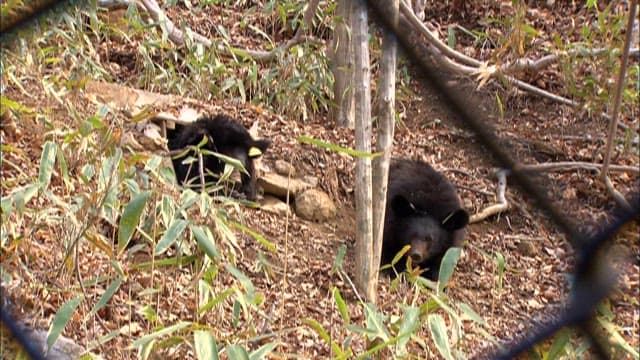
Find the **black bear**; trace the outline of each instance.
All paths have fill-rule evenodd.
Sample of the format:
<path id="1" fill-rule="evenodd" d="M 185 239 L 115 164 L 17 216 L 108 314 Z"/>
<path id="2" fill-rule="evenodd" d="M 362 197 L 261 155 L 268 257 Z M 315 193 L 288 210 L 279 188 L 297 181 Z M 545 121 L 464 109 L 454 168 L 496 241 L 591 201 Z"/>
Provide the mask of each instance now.
<path id="1" fill-rule="evenodd" d="M 167 131 L 168 147 L 172 152 L 201 144 L 206 137 L 206 142 L 201 149 L 203 156 L 203 165 L 205 184 L 216 183 L 219 175 L 224 171 L 225 162 L 216 156 L 206 152 L 213 152 L 237 159 L 242 163 L 247 173 L 241 173 L 241 190 L 247 200 L 255 201 L 256 197 L 256 176 L 253 161 L 267 150 L 271 142 L 265 139 L 261 140 L 254 140 L 245 127 L 228 116 L 219 114 L 214 117 L 204 116 L 189 125 L 176 124 L 176 129 Z M 171 157 L 177 180 L 184 186 L 189 186 L 199 190 L 202 186 L 198 161 L 184 162 L 189 157 L 198 158 L 196 150 L 191 150 L 180 156 Z"/>
<path id="2" fill-rule="evenodd" d="M 441 260 L 447 250 L 454 246 L 461 246 L 466 232 L 465 228 L 469 220 L 468 214 L 462 207 L 453 185 L 442 175 L 425 162 L 414 160 L 403 159 L 391 161 L 389 173 L 386 211 L 384 227 L 381 265 L 389 264 L 399 251 L 406 245 L 411 245 L 411 249 L 395 266 L 398 271 L 404 271 L 407 255 L 411 258 L 413 264 L 426 269 L 425 276 L 433 280 L 437 279 Z"/>

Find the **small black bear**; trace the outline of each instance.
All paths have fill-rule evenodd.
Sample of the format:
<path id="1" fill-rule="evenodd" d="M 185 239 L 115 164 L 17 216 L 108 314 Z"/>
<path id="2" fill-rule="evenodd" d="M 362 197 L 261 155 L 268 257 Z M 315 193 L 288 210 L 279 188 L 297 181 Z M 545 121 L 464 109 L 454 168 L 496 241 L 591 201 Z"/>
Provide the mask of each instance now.
<path id="1" fill-rule="evenodd" d="M 441 260 L 447 250 L 454 246 L 461 246 L 466 232 L 465 228 L 469 220 L 468 213 L 462 208 L 454 186 L 443 176 L 426 163 L 416 160 L 401 159 L 392 160 L 389 171 L 386 212 L 385 217 L 381 265 L 389 264 L 399 251 L 406 245 L 411 245 L 411 249 L 395 266 L 398 271 L 404 271 L 407 255 L 411 258 L 413 264 L 427 270 L 423 275 L 433 280 L 437 279 Z"/>
<path id="2" fill-rule="evenodd" d="M 268 140 L 254 140 L 245 127 L 227 115 L 218 114 L 214 117 L 208 116 L 201 117 L 190 125 L 184 125 L 176 124 L 176 129 L 167 131 L 168 147 L 171 151 L 184 149 L 190 146 L 195 146 L 201 143 L 206 136 L 207 142 L 202 146 L 202 150 L 219 153 L 240 160 L 248 174 L 241 173 L 242 192 L 247 200 L 255 201 L 256 197 L 256 177 L 253 160 L 263 154 L 272 143 Z M 201 185 L 198 161 L 185 164 L 184 160 L 190 156 L 197 159 L 197 152 L 193 150 L 180 157 L 173 157 L 172 161 L 177 180 L 184 186 L 190 186 L 200 190 Z M 203 167 L 205 174 L 205 184 L 215 183 L 219 175 L 224 171 L 225 162 L 213 154 L 203 154 Z"/>

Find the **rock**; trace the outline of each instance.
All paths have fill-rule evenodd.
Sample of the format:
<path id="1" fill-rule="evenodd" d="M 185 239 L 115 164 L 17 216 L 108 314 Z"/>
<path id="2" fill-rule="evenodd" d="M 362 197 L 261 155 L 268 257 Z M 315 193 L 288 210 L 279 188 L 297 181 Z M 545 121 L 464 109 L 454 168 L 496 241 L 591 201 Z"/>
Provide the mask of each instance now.
<path id="1" fill-rule="evenodd" d="M 34 344 L 38 348 L 45 354 L 47 360 L 71 360 L 80 358 L 81 354 L 85 352 L 81 346 L 75 343 L 72 339 L 61 336 L 58 338 L 51 348 L 47 350 L 47 338 L 48 332 L 44 330 L 37 330 L 31 333 L 31 338 Z"/>
<path id="2" fill-rule="evenodd" d="M 276 160 L 275 165 L 275 171 L 280 175 L 288 177 L 290 174 L 291 178 L 296 176 L 296 169 L 289 163 L 283 160 Z"/>
<path id="3" fill-rule="evenodd" d="M 297 215 L 305 219 L 319 222 L 323 222 L 334 217 L 336 213 L 336 208 L 334 204 L 327 194 L 317 189 L 308 189 L 296 197 L 295 201 Z"/>
<path id="4" fill-rule="evenodd" d="M 318 179 L 316 177 L 309 175 L 303 177 L 303 180 L 307 183 L 311 185 L 311 187 L 317 187 L 318 183 Z"/>
<path id="5" fill-rule="evenodd" d="M 313 187 L 312 185 L 302 180 L 294 178 L 289 179 L 285 176 L 270 172 L 266 172 L 258 179 L 258 183 L 264 190 L 264 194 L 271 194 L 285 199 L 288 190 L 291 196 L 295 196 L 305 190 Z"/>
<path id="6" fill-rule="evenodd" d="M 528 240 L 522 240 L 517 246 L 519 252 L 523 255 L 529 257 L 535 257 L 537 252 L 535 247 L 532 241 Z"/>
<path id="7" fill-rule="evenodd" d="M 285 216 L 291 212 L 290 207 L 283 201 L 273 196 L 269 195 L 265 195 L 260 204 L 261 209 L 278 215 Z"/>

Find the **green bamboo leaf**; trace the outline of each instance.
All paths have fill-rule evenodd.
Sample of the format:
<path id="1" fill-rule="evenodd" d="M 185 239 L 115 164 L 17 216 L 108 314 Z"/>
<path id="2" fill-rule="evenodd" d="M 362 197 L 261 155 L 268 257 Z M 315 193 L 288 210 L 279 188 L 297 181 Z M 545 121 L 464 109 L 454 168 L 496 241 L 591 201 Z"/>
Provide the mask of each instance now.
<path id="1" fill-rule="evenodd" d="M 155 250 L 155 255 L 161 254 L 169 248 L 183 232 L 188 224 L 186 220 L 181 219 L 177 219 L 171 224 L 158 243 Z"/>
<path id="2" fill-rule="evenodd" d="M 5 109 L 13 110 L 14 111 L 28 113 L 32 113 L 36 111 L 33 108 L 23 105 L 17 102 L 3 96 L 0 96 L 0 108 Z"/>
<path id="3" fill-rule="evenodd" d="M 47 335 L 47 347 L 50 349 L 59 337 L 74 313 L 80 302 L 84 298 L 82 295 L 68 301 L 62 305 L 55 315 Z"/>
<path id="4" fill-rule="evenodd" d="M 391 262 L 391 265 L 395 266 L 407 252 L 411 249 L 411 245 L 405 245 L 394 257 Z"/>
<path id="5" fill-rule="evenodd" d="M 235 344 L 228 346 L 226 350 L 228 357 L 231 360 L 250 360 L 247 352 L 245 348 L 239 345 Z"/>
<path id="6" fill-rule="evenodd" d="M 191 325 L 191 322 L 182 321 L 167 327 L 161 328 L 161 329 L 150 334 L 144 336 L 133 342 L 130 346 L 134 348 L 143 347 L 151 341 L 156 340 L 161 337 L 172 334 L 185 328 Z"/>
<path id="7" fill-rule="evenodd" d="M 261 360 L 263 359 L 274 350 L 277 345 L 276 343 L 267 343 L 249 354 L 249 359 L 252 360 Z"/>
<path id="8" fill-rule="evenodd" d="M 400 354 L 406 354 L 406 346 L 411 336 L 418 328 L 420 324 L 420 307 L 408 306 L 404 308 L 404 310 L 400 326 L 398 331 L 399 337 L 397 344 L 400 350 Z"/>
<path id="9" fill-rule="evenodd" d="M 37 184 L 29 184 L 24 187 L 14 190 L 12 194 L 13 200 L 17 210 L 22 213 L 26 210 L 26 205 L 38 192 L 38 188 L 39 188 Z"/>
<path id="10" fill-rule="evenodd" d="M 568 328 L 563 328 L 555 334 L 553 342 L 545 358 L 548 360 L 553 360 L 561 358 L 562 355 L 565 355 L 565 350 L 567 345 L 570 340 L 571 336 L 571 332 Z"/>
<path id="11" fill-rule="evenodd" d="M 207 228 L 199 225 L 190 225 L 190 228 L 195 237 L 198 244 L 204 251 L 211 260 L 215 260 L 220 259 L 220 256 L 216 246 L 214 237 L 208 226 Z"/>
<path id="12" fill-rule="evenodd" d="M 136 228 L 139 224 L 141 215 L 146 205 L 148 199 L 151 193 L 148 191 L 144 191 L 135 196 L 126 206 L 120 218 L 118 233 L 118 254 L 122 253 L 130 241 Z"/>
<path id="13" fill-rule="evenodd" d="M 342 244 L 338 249 L 338 251 L 333 263 L 331 272 L 333 273 L 339 271 L 337 270 L 342 269 L 342 264 L 347 250 L 347 246 L 346 244 Z"/>
<path id="14" fill-rule="evenodd" d="M 45 191 L 50 182 L 52 175 L 55 163 L 57 152 L 57 145 L 51 141 L 47 141 L 44 145 L 41 157 L 39 170 L 38 183 L 41 191 Z"/>
<path id="15" fill-rule="evenodd" d="M 453 49 L 455 48 L 456 44 L 456 34 L 455 29 L 451 26 L 447 28 L 448 38 L 448 46 Z"/>
<path id="16" fill-rule="evenodd" d="M 219 360 L 217 345 L 212 335 L 209 331 L 198 330 L 194 332 L 194 341 L 196 352 L 197 359 L 204 360 Z"/>
<path id="17" fill-rule="evenodd" d="M 276 253 L 277 251 L 276 245 L 274 243 L 270 242 L 260 234 L 250 229 L 243 225 L 233 221 L 232 225 L 237 229 L 251 236 L 259 243 L 269 252 Z"/>
<path id="18" fill-rule="evenodd" d="M 310 327 L 319 335 L 321 339 L 328 343 L 330 343 L 331 338 L 330 337 L 328 333 L 322 326 L 319 322 L 314 319 L 310 318 L 306 318 L 308 319 L 303 319 L 303 321 L 302 322 L 306 324 Z"/>
<path id="19" fill-rule="evenodd" d="M 383 153 L 373 153 L 347 148 L 337 145 L 321 141 L 308 136 L 300 136 L 297 140 L 302 143 L 306 143 L 339 153 L 343 153 L 351 156 L 358 157 L 367 157 L 374 158 L 381 155 Z"/>
<path id="20" fill-rule="evenodd" d="M 462 312 L 465 315 L 470 319 L 475 322 L 479 324 L 484 325 L 486 324 L 486 321 L 479 315 L 468 305 L 465 303 L 461 303 L 457 304 L 458 307 Z"/>
<path id="21" fill-rule="evenodd" d="M 620 347 L 629 354 L 635 359 L 639 359 L 640 355 L 637 349 L 631 346 L 622 336 L 617 329 L 617 326 L 612 322 L 605 319 L 601 317 L 597 317 L 597 320 L 604 329 L 609 333 L 613 343 Z"/>
<path id="22" fill-rule="evenodd" d="M 100 309 L 102 309 L 113 296 L 117 291 L 123 280 L 122 276 L 115 279 L 105 291 L 101 298 L 95 305 L 90 312 L 85 318 L 89 318 L 96 314 Z"/>
<path id="23" fill-rule="evenodd" d="M 347 305 L 342 296 L 338 288 L 334 287 L 333 286 L 332 291 L 332 292 L 334 296 L 334 301 L 335 301 L 343 321 L 346 325 L 350 324 L 350 318 Z"/>
<path id="24" fill-rule="evenodd" d="M 200 308 L 198 310 L 196 314 L 199 315 L 213 308 L 219 304 L 233 294 L 234 290 L 233 288 L 228 288 L 216 297 L 205 304 Z"/>
<path id="25" fill-rule="evenodd" d="M 302 319 L 302 322 L 312 328 L 320 337 L 323 340 L 330 345 L 335 355 L 335 358 L 343 358 L 345 355 L 344 351 L 341 349 L 335 341 L 331 341 L 331 337 L 330 337 L 328 332 L 324 329 L 320 323 L 314 319 L 310 318 Z"/>
<path id="26" fill-rule="evenodd" d="M 378 311 L 373 303 L 365 303 L 365 312 L 367 328 L 369 335 L 372 339 L 380 339 L 385 342 L 389 340 L 391 336 L 388 330 L 385 326 L 384 315 Z"/>
<path id="27" fill-rule="evenodd" d="M 254 286 L 249 278 L 243 273 L 235 267 L 229 264 L 225 264 L 225 269 L 232 275 L 242 284 L 246 291 L 249 298 L 253 298 L 255 291 Z"/>
<path id="28" fill-rule="evenodd" d="M 440 267 L 438 283 L 438 293 L 442 293 L 453 272 L 456 265 L 460 256 L 461 250 L 459 247 L 453 247 L 448 249 L 443 258 L 441 262 Z"/>
<path id="29" fill-rule="evenodd" d="M 447 360 L 453 360 L 453 358 L 448 340 L 447 330 L 446 325 L 443 318 L 438 314 L 432 314 L 428 316 L 428 322 L 431 335 L 438 350 L 443 357 Z"/>

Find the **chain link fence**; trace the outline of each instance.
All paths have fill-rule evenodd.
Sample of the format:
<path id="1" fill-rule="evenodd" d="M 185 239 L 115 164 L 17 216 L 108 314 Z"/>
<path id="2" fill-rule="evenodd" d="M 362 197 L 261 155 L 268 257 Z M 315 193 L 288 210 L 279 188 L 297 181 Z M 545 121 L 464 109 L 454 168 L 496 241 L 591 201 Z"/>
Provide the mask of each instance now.
<path id="1" fill-rule="evenodd" d="M 524 339 L 505 345 L 505 350 L 489 356 L 495 359 L 512 359 L 524 354 L 538 344 L 548 339 L 561 329 L 567 327 L 576 327 L 590 340 L 595 355 L 602 359 L 610 358 L 607 349 L 611 348 L 607 340 L 596 334 L 594 318 L 598 304 L 610 294 L 615 285 L 615 274 L 604 257 L 603 248 L 610 243 L 617 232 L 627 223 L 638 219 L 640 212 L 640 197 L 636 195 L 630 202 L 631 208 L 618 208 L 608 222 L 595 225 L 597 231 L 588 233 L 578 229 L 559 207 L 555 206 L 547 196 L 547 191 L 540 186 L 540 178 L 532 177 L 531 173 L 518 170 L 518 162 L 499 144 L 504 144 L 494 132 L 488 119 L 476 110 L 481 107 L 469 106 L 469 95 L 461 93 L 454 88 L 447 86 L 445 77 L 437 64 L 436 54 L 411 38 L 411 25 L 401 16 L 397 25 L 393 25 L 389 2 L 382 0 L 366 0 L 372 12 L 374 21 L 388 31 L 392 31 L 396 36 L 399 46 L 407 57 L 418 69 L 417 73 L 425 84 L 433 89 L 439 94 L 443 104 L 460 119 L 460 126 L 473 132 L 481 146 L 488 151 L 493 161 L 501 168 L 507 169 L 516 186 L 563 232 L 576 254 L 576 262 L 574 272 L 574 285 L 563 311 L 551 322 L 529 329 Z"/>

